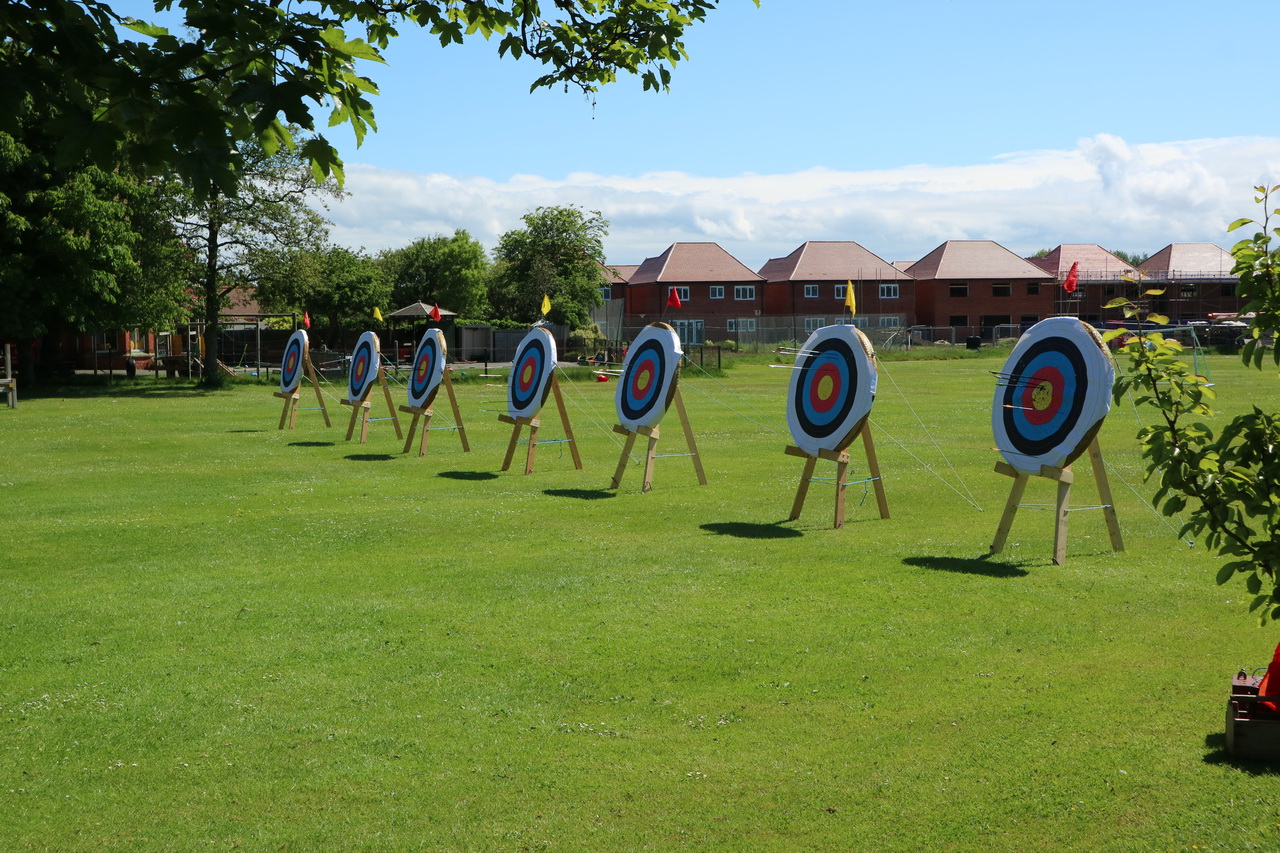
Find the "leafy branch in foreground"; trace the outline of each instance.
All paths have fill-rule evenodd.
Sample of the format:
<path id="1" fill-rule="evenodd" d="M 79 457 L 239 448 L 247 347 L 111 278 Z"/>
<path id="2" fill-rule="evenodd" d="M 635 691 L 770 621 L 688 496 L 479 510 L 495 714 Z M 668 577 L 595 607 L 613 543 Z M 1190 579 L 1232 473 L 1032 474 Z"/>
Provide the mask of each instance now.
<path id="1" fill-rule="evenodd" d="M 1280 415 L 1256 408 L 1231 420 L 1217 436 L 1209 425 L 1193 418 L 1211 416 L 1214 391 L 1206 377 L 1196 374 L 1182 357 L 1182 344 L 1157 332 L 1144 332 L 1140 321 L 1138 333 L 1123 329 L 1105 334 L 1107 341 L 1121 336 L 1129 370 L 1118 375 L 1113 392 L 1117 401 L 1134 391 L 1137 404 L 1155 407 L 1161 419 L 1137 433 L 1147 465 L 1146 478 L 1159 481 L 1153 503 L 1167 516 L 1189 513 L 1180 535 L 1203 536 L 1206 545 L 1228 560 L 1219 570 L 1216 581 L 1223 585 L 1239 573 L 1252 597 L 1249 610 L 1258 612 L 1260 623 L 1280 619 Z M 1230 232 L 1252 224 L 1260 227 L 1252 238 L 1240 241 L 1232 250 L 1240 292 L 1253 316 L 1242 356 L 1246 364 L 1261 367 L 1265 348 L 1270 344 L 1275 362 L 1280 365 L 1280 352 L 1274 348 L 1274 334 L 1280 320 L 1280 247 L 1272 244 L 1280 232 L 1269 224 L 1280 211 L 1268 208 L 1270 198 L 1280 187 L 1255 187 L 1264 210 L 1262 222 L 1244 218 L 1230 225 Z M 1142 314 L 1142 306 L 1126 299 L 1116 299 L 1105 307 L 1123 309 L 1126 317 L 1164 326 L 1169 318 L 1153 313 Z M 1144 295 L 1158 295 L 1163 291 L 1147 290 Z"/>

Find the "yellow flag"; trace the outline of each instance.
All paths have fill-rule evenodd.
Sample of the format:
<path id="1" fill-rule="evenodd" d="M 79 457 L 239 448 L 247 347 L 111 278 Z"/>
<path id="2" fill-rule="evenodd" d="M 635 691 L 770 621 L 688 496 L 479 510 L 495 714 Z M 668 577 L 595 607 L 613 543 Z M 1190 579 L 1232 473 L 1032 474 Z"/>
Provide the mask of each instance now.
<path id="1" fill-rule="evenodd" d="M 849 310 L 851 317 L 856 313 L 856 306 L 854 294 L 854 289 L 851 280 L 846 283 L 846 294 L 844 302 L 845 307 Z"/>
<path id="2" fill-rule="evenodd" d="M 379 307 L 375 306 L 373 310 L 373 315 L 374 319 L 380 322 L 383 322 L 383 317 L 380 311 Z"/>
<path id="3" fill-rule="evenodd" d="M 548 296 L 545 293 L 541 304 L 541 312 L 544 316 L 548 314 L 551 309 L 551 304 Z"/>

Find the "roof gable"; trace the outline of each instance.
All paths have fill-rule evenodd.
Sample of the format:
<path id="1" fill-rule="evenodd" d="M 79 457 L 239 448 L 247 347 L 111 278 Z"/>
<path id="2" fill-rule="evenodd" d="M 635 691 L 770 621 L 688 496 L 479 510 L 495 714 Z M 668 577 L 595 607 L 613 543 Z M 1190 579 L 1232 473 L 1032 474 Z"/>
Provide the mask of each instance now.
<path id="1" fill-rule="evenodd" d="M 1074 264 L 1079 264 L 1078 270 L 1080 274 L 1093 273 L 1093 278 L 1118 277 L 1133 273 L 1133 266 L 1097 244 L 1061 244 L 1052 250 L 1047 256 L 1040 258 L 1031 258 L 1025 259 L 1047 272 L 1061 279 L 1067 275 Z"/>
<path id="2" fill-rule="evenodd" d="M 910 280 L 910 276 L 853 241 L 808 241 L 784 258 L 770 259 L 760 270 L 760 276 L 771 282 L 800 281 L 832 281 L 841 282 L 853 280 L 899 281 Z"/>
<path id="3" fill-rule="evenodd" d="M 907 273 L 919 280 L 1012 279 L 1048 280 L 1055 277 L 993 241 L 976 240 L 972 241 L 947 241 L 907 269 Z"/>
<path id="4" fill-rule="evenodd" d="M 716 243 L 710 242 L 674 243 L 660 255 L 645 260 L 628 280 L 629 285 L 659 283 L 670 284 L 686 282 L 739 281 L 757 282 L 762 279 Z"/>

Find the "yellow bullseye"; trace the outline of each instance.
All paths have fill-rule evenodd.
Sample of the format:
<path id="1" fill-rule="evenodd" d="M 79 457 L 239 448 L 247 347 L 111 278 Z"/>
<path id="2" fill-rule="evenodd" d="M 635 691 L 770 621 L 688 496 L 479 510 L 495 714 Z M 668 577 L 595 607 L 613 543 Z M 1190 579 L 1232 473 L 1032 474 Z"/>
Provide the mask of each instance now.
<path id="1" fill-rule="evenodd" d="M 635 384 L 638 390 L 642 392 L 646 390 L 650 383 L 652 376 L 651 372 L 647 370 L 638 373 Z"/>
<path id="2" fill-rule="evenodd" d="M 1049 408 L 1053 401 L 1053 384 L 1046 380 L 1039 383 L 1032 392 L 1031 401 L 1034 408 L 1039 411 L 1043 411 Z"/>
<path id="3" fill-rule="evenodd" d="M 532 364 L 526 364 L 521 375 L 521 383 L 527 385 L 532 379 L 534 369 Z"/>
<path id="4" fill-rule="evenodd" d="M 834 379 L 830 376 L 823 376 L 818 383 L 816 389 L 818 399 L 824 401 L 830 398 L 834 389 Z"/>

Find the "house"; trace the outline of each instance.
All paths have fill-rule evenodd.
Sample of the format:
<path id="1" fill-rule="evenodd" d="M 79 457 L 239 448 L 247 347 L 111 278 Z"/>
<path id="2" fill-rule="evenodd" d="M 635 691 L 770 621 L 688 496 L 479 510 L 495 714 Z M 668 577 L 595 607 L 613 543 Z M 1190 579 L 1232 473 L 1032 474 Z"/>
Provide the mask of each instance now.
<path id="1" fill-rule="evenodd" d="M 1239 277 L 1232 273 L 1234 258 L 1229 252 L 1212 243 L 1173 243 L 1163 248 L 1138 266 L 1142 290 L 1163 289 L 1165 293 L 1150 297 L 1149 308 L 1157 313 L 1167 315 L 1174 324 L 1207 320 L 1210 313 L 1234 313 L 1242 310 L 1243 302 L 1237 292 Z"/>
<path id="2" fill-rule="evenodd" d="M 627 282 L 639 267 L 638 263 L 622 265 L 601 265 L 601 288 L 602 306 L 591 309 L 590 314 L 591 321 L 596 324 L 607 341 L 621 341 L 624 336 L 623 329 Z"/>
<path id="3" fill-rule="evenodd" d="M 625 287 L 624 337 L 633 337 L 644 325 L 661 320 L 672 324 L 684 343 L 699 344 L 710 338 L 716 340 L 755 335 L 763 309 L 764 280 L 714 242 L 677 242 L 659 255 L 645 260 L 631 275 Z M 673 290 L 678 294 L 682 308 L 668 308 L 667 303 Z"/>
<path id="4" fill-rule="evenodd" d="M 818 328 L 847 319 L 846 288 L 852 284 L 856 314 L 853 322 L 860 327 L 894 328 L 913 325 L 915 317 L 915 291 L 913 277 L 853 241 L 807 241 L 786 257 L 769 259 L 758 273 L 764 280 L 764 315 L 791 323 L 790 333 L 780 336 L 800 340 Z"/>
<path id="5" fill-rule="evenodd" d="M 955 336 L 964 337 L 980 334 L 986 337 L 996 333 L 1014 337 L 1022 330 L 1054 313 L 1054 276 L 993 241 L 985 240 L 947 241 L 907 268 L 906 272 L 915 279 L 916 323 L 931 327 L 953 327 Z"/>
<path id="6" fill-rule="evenodd" d="M 1119 315 L 1118 309 L 1104 310 L 1103 305 L 1130 292 L 1125 279 L 1134 277 L 1134 269 L 1132 265 L 1097 244 L 1061 244 L 1042 257 L 1026 258 L 1030 262 L 1058 279 L 1054 289 L 1054 314 L 1072 316 L 1095 325 Z M 1063 286 L 1073 266 L 1077 272 L 1076 290 L 1067 292 Z"/>

